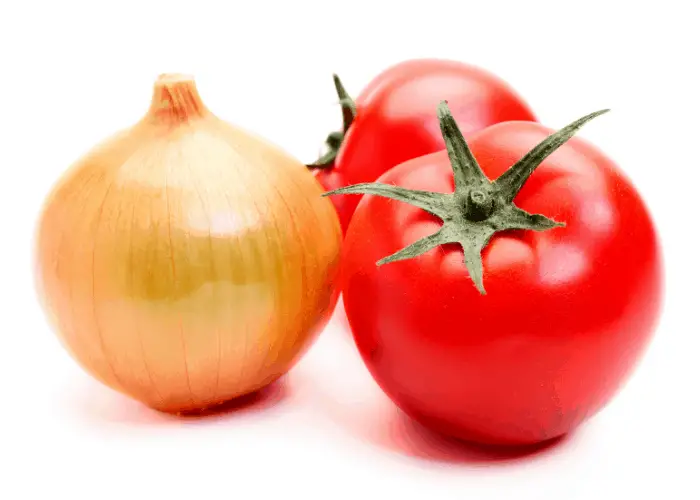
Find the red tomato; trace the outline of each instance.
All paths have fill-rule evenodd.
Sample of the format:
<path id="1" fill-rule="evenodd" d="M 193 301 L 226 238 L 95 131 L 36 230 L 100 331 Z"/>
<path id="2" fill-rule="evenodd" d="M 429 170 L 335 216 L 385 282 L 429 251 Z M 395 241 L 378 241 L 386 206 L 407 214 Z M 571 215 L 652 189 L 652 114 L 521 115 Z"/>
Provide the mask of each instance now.
<path id="1" fill-rule="evenodd" d="M 316 177 L 326 189 L 330 190 L 352 184 L 372 181 L 391 168 L 407 160 L 444 149 L 444 145 L 435 116 L 435 108 L 441 100 L 447 100 L 463 132 L 469 134 L 500 122 L 512 120 L 536 120 L 533 112 L 508 84 L 482 69 L 454 61 L 426 59 L 406 61 L 391 67 L 377 77 L 365 88 L 356 101 L 357 114 L 343 139 L 342 132 L 329 142 L 342 142 L 336 158 L 333 153 L 325 158 L 326 168 L 314 168 Z M 343 230 L 346 230 L 360 197 L 339 196 L 332 199 L 337 209 Z M 341 99 L 348 99 L 337 79 L 336 86 Z"/>
<path id="2" fill-rule="evenodd" d="M 659 314 L 662 295 L 662 260 L 656 232 L 645 203 L 628 179 L 608 157 L 584 140 L 571 139 L 544 160 L 513 200 L 519 208 L 567 224 L 540 231 L 508 231 L 496 233 L 482 251 L 485 295 L 480 294 L 466 269 L 463 249 L 457 244 L 440 245 L 416 257 L 378 266 L 377 261 L 441 229 L 441 219 L 407 203 L 370 195 L 362 197 L 346 236 L 342 277 L 344 305 L 359 352 L 379 385 L 402 410 L 426 426 L 462 439 L 491 444 L 531 444 L 563 435 L 603 408 L 629 376 L 650 341 Z M 469 145 L 485 176 L 494 181 L 552 132 L 537 122 L 508 122 L 492 126 L 472 136 Z M 443 151 L 407 161 L 384 174 L 377 182 L 418 190 L 452 193 L 456 187 L 447 153 Z"/>

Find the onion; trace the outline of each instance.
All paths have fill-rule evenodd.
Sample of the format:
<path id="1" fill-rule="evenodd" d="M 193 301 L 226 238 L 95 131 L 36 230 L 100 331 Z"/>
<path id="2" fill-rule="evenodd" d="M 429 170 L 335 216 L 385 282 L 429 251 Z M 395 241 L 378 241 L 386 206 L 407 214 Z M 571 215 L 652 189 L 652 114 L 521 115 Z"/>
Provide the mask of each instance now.
<path id="1" fill-rule="evenodd" d="M 286 373 L 303 354 L 329 319 L 338 297 L 333 284 L 338 267 L 341 233 L 334 208 L 303 164 L 270 144 L 217 118 L 203 104 L 191 77 L 163 74 L 155 83 L 151 108 L 138 123 L 104 142 L 72 166 L 48 196 L 39 219 L 36 238 L 36 281 L 40 300 L 57 335 L 70 354 L 88 372 L 108 386 L 163 412 L 183 412 L 203 409 L 262 388 Z"/>

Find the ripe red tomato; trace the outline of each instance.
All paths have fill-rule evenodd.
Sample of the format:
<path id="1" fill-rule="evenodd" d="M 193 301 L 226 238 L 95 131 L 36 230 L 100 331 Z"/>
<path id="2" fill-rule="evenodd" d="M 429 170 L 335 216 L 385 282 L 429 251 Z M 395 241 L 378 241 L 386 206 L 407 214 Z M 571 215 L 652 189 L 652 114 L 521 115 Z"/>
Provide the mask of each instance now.
<path id="1" fill-rule="evenodd" d="M 407 160 L 444 149 L 439 127 L 435 119 L 435 108 L 441 100 L 447 100 L 463 132 L 469 134 L 499 122 L 511 120 L 535 120 L 535 115 L 510 86 L 497 77 L 479 68 L 455 61 L 430 59 L 408 60 L 391 67 L 374 79 L 359 96 L 355 104 L 357 111 L 353 119 L 351 102 L 336 76 L 336 87 L 344 107 L 345 134 L 338 132 L 330 135 L 327 141 L 331 150 L 321 161 L 325 168 L 314 167 L 314 173 L 322 185 L 329 190 L 352 184 L 373 181 L 389 169 Z M 333 197 L 344 233 L 347 227 L 360 197 Z"/>
<path id="2" fill-rule="evenodd" d="M 500 194 L 488 202 L 485 218 L 460 219 L 465 212 L 447 213 L 444 226 L 440 218 L 410 204 L 377 196 L 363 196 L 345 238 L 342 281 L 345 310 L 360 354 L 375 379 L 392 400 L 409 415 L 429 427 L 458 438 L 490 444 L 531 444 L 566 434 L 604 406 L 627 379 L 650 341 L 660 310 L 662 294 L 662 261 L 657 235 L 645 203 L 626 176 L 602 152 L 583 140 L 571 139 L 545 159 L 523 185 L 512 203 L 526 212 L 547 216 L 533 216 L 514 209 L 521 226 L 539 229 L 497 232 L 489 241 L 488 232 L 500 222 L 489 223 L 488 206 L 499 213 Z M 468 198 L 482 203 L 499 184 L 500 176 L 552 132 L 537 122 L 511 122 L 494 125 L 472 136 L 468 146 L 489 181 L 483 185 L 486 193 Z M 442 151 L 408 161 L 386 172 L 377 182 L 417 190 L 452 193 L 456 188 L 447 151 Z M 436 240 L 417 249 L 418 256 L 378 266 L 377 261 L 447 226 L 452 232 L 440 241 L 460 242 L 435 246 Z M 460 236 L 457 228 L 471 225 L 488 228 L 478 246 L 486 241 L 482 254 L 484 295 L 475 286 L 479 276 L 478 253 L 468 252 L 474 240 Z M 462 182 L 463 192 L 470 193 L 474 185 Z M 360 186 L 354 192 L 371 193 L 370 187 Z M 461 207 L 458 194 L 448 200 Z M 473 281 L 465 263 L 471 263 Z M 429 203 L 417 195 L 416 203 Z"/>

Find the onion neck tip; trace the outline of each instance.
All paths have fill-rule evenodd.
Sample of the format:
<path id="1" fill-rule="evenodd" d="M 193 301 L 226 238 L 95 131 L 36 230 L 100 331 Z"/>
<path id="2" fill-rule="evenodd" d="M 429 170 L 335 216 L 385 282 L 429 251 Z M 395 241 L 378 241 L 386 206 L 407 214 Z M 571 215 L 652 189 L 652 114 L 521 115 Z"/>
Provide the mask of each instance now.
<path id="1" fill-rule="evenodd" d="M 158 76 L 155 82 L 152 101 L 149 115 L 161 121 L 172 123 L 186 122 L 194 118 L 201 118 L 209 113 L 206 107 L 203 103 L 196 87 L 194 77 L 186 74 L 170 73 L 165 73 Z"/>

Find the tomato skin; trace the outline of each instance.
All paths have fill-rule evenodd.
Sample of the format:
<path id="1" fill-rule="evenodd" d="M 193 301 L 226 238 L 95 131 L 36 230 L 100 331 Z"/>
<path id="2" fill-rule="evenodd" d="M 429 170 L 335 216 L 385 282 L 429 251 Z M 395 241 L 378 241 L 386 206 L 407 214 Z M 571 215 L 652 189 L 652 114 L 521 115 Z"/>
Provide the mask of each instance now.
<path id="1" fill-rule="evenodd" d="M 378 384 L 403 411 L 430 428 L 462 439 L 489 444 L 517 445 L 541 442 L 566 434 L 605 406 L 627 380 L 650 342 L 661 309 L 663 269 L 658 237 L 647 208 L 632 184 L 609 158 L 584 140 L 573 138 L 540 165 L 514 200 L 518 207 L 565 222 L 567 226 L 542 232 L 522 231 L 498 233 L 483 251 L 485 295 L 480 295 L 469 278 L 458 245 L 441 246 L 418 257 L 377 267 L 376 261 L 439 229 L 442 221 L 411 205 L 374 196 L 363 196 L 346 234 L 342 278 L 345 311 L 361 356 Z M 512 122 L 495 125 L 472 136 L 468 143 L 487 176 L 493 180 L 552 131 L 537 123 Z M 445 150 L 411 160 L 388 171 L 377 181 L 409 188 L 449 193 L 454 189 L 450 164 Z"/>
<path id="2" fill-rule="evenodd" d="M 333 167 L 316 170 L 315 176 L 327 190 L 358 183 L 371 182 L 391 168 L 407 160 L 444 149 L 444 144 L 435 115 L 437 105 L 442 100 L 447 100 L 462 131 L 466 135 L 503 121 L 516 120 L 536 121 L 535 116 L 528 106 L 507 83 L 482 69 L 455 61 L 435 59 L 418 59 L 403 62 L 389 68 L 373 80 L 356 99 L 357 114 L 345 137 Z M 345 200 L 335 200 L 343 230 L 346 230 L 359 200 L 356 196 Z"/>

